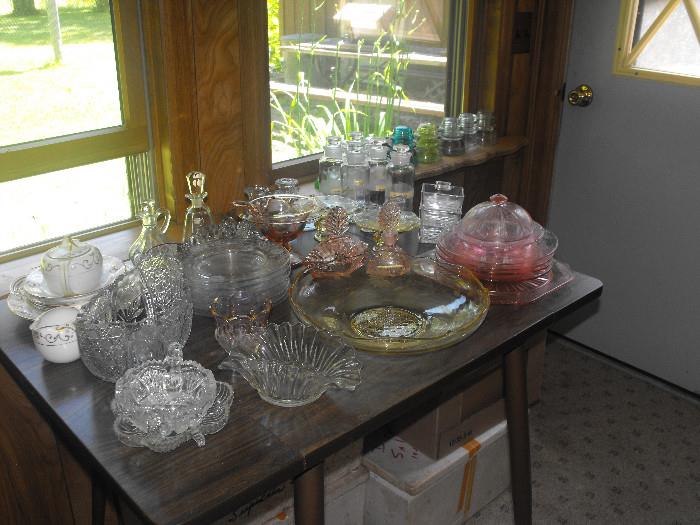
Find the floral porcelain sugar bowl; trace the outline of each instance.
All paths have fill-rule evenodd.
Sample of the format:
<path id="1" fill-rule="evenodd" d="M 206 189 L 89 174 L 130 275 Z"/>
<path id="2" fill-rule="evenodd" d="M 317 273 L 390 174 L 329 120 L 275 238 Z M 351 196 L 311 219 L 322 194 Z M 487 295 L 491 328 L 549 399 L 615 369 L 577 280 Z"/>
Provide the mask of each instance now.
<path id="1" fill-rule="evenodd" d="M 95 247 L 71 237 L 65 237 L 59 245 L 47 251 L 42 257 L 40 267 L 46 285 L 51 292 L 64 297 L 86 293 L 94 290 L 98 287 L 102 273 L 103 260 L 100 251 Z"/>

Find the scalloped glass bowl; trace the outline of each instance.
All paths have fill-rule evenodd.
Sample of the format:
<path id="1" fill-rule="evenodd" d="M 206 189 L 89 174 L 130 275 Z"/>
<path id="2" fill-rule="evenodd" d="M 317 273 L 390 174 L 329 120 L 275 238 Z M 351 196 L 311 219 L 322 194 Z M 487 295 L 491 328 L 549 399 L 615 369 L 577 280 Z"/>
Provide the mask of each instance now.
<path id="1" fill-rule="evenodd" d="M 441 269 L 431 259 L 413 259 L 410 273 L 396 277 L 371 277 L 361 268 L 344 279 L 313 279 L 309 273 L 299 273 L 294 280 L 290 293 L 290 303 L 296 315 L 306 323 L 339 336 L 356 348 L 370 352 L 395 355 L 429 352 L 450 346 L 467 337 L 477 329 L 485 318 L 489 305 L 488 292 L 470 271 L 458 275 Z"/>
<path id="2" fill-rule="evenodd" d="M 146 433 L 156 433 L 161 437 L 182 433 L 198 426 L 216 398 L 216 382 L 212 372 L 193 361 L 174 360 L 170 358 L 149 361 L 129 370 L 115 383 L 115 397 L 112 403 L 112 409 L 115 415 L 127 418 L 140 431 Z"/>
<path id="3" fill-rule="evenodd" d="M 299 323 L 270 324 L 262 333 L 251 335 L 246 344 L 234 346 L 221 337 L 216 338 L 229 355 L 219 367 L 237 371 L 258 393 L 262 399 L 274 405 L 285 407 L 303 406 L 319 399 L 328 388 L 353 390 L 359 385 L 361 365 L 352 347 L 336 336 Z"/>
<path id="4" fill-rule="evenodd" d="M 114 430 L 118 438 L 123 444 L 133 447 L 146 447 L 156 452 L 168 452 L 173 450 L 192 439 L 200 446 L 204 445 L 203 436 L 216 433 L 224 427 L 228 420 L 234 395 L 231 386 L 225 382 L 216 381 L 216 395 L 213 403 L 197 426 L 180 433 L 162 436 L 158 432 L 152 433 L 144 432 L 134 425 L 128 417 L 117 416 L 114 425 Z"/>
<path id="5" fill-rule="evenodd" d="M 229 385 L 216 381 L 212 372 L 194 361 L 183 360 L 181 348 L 177 343 L 172 343 L 166 359 L 148 361 L 127 371 L 115 384 L 115 396 L 110 406 L 116 417 L 114 429 L 120 441 L 129 446 L 145 446 L 157 452 L 169 451 L 192 438 L 200 447 L 205 445 L 204 435 L 214 433 L 223 428 L 228 419 L 233 393 Z"/>

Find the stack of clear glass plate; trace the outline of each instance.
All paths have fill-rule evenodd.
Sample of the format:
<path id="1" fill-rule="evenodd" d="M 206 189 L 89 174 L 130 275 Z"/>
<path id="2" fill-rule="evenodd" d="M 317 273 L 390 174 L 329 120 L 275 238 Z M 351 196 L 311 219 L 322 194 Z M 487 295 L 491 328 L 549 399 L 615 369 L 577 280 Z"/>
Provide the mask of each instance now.
<path id="1" fill-rule="evenodd" d="M 244 290 L 254 296 L 271 300 L 274 306 L 286 300 L 290 281 L 290 257 L 288 252 L 278 244 L 266 240 L 240 226 L 236 229 L 220 228 L 218 234 L 205 240 L 186 247 L 183 256 L 186 278 L 190 286 L 195 314 L 211 316 L 209 308 L 215 298 L 228 296 L 237 290 Z"/>
<path id="2" fill-rule="evenodd" d="M 573 275 L 569 268 L 553 259 L 558 245 L 557 237 L 532 219 L 525 209 L 509 201 L 504 195 L 496 194 L 489 201 L 475 205 L 453 229 L 439 238 L 436 247 L 436 260 L 442 266 L 456 273 L 462 268 L 470 269 L 489 289 L 493 304 L 522 304 L 531 302 L 565 284 L 572 279 Z"/>
<path id="3" fill-rule="evenodd" d="M 34 269 L 27 275 L 15 280 L 11 287 L 8 302 L 9 308 L 18 316 L 28 319 L 34 319 L 44 312 L 56 306 L 68 306 L 79 307 L 83 305 L 115 281 L 117 277 L 125 272 L 125 263 L 116 257 L 104 256 L 102 273 L 98 286 L 90 292 L 65 296 L 61 296 L 50 291 L 46 284 L 42 273 L 39 268 Z"/>

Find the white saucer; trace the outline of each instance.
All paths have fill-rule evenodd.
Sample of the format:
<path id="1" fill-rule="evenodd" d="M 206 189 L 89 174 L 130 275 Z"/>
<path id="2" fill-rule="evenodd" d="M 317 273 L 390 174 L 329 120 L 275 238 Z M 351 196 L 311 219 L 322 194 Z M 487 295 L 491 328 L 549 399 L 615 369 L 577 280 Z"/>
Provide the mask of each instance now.
<path id="1" fill-rule="evenodd" d="M 30 302 L 35 303 L 39 306 L 73 306 L 77 303 L 84 303 L 100 291 L 109 285 L 120 275 L 125 272 L 125 264 L 119 258 L 110 256 L 103 256 L 103 262 L 102 273 L 98 286 L 93 290 L 89 292 L 67 296 L 59 296 L 50 291 L 46 285 L 41 271 L 38 267 L 28 274 L 22 284 L 22 292 Z"/>

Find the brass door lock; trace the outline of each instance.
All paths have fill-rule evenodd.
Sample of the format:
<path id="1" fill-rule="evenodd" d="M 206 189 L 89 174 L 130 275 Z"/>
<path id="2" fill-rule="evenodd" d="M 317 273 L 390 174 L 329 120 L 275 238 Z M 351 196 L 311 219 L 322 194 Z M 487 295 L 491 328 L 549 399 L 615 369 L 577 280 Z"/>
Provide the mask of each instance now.
<path id="1" fill-rule="evenodd" d="M 593 99 L 593 91 L 590 85 L 582 84 L 577 87 L 568 93 L 568 101 L 570 105 L 574 106 L 585 107 L 591 104 Z"/>

